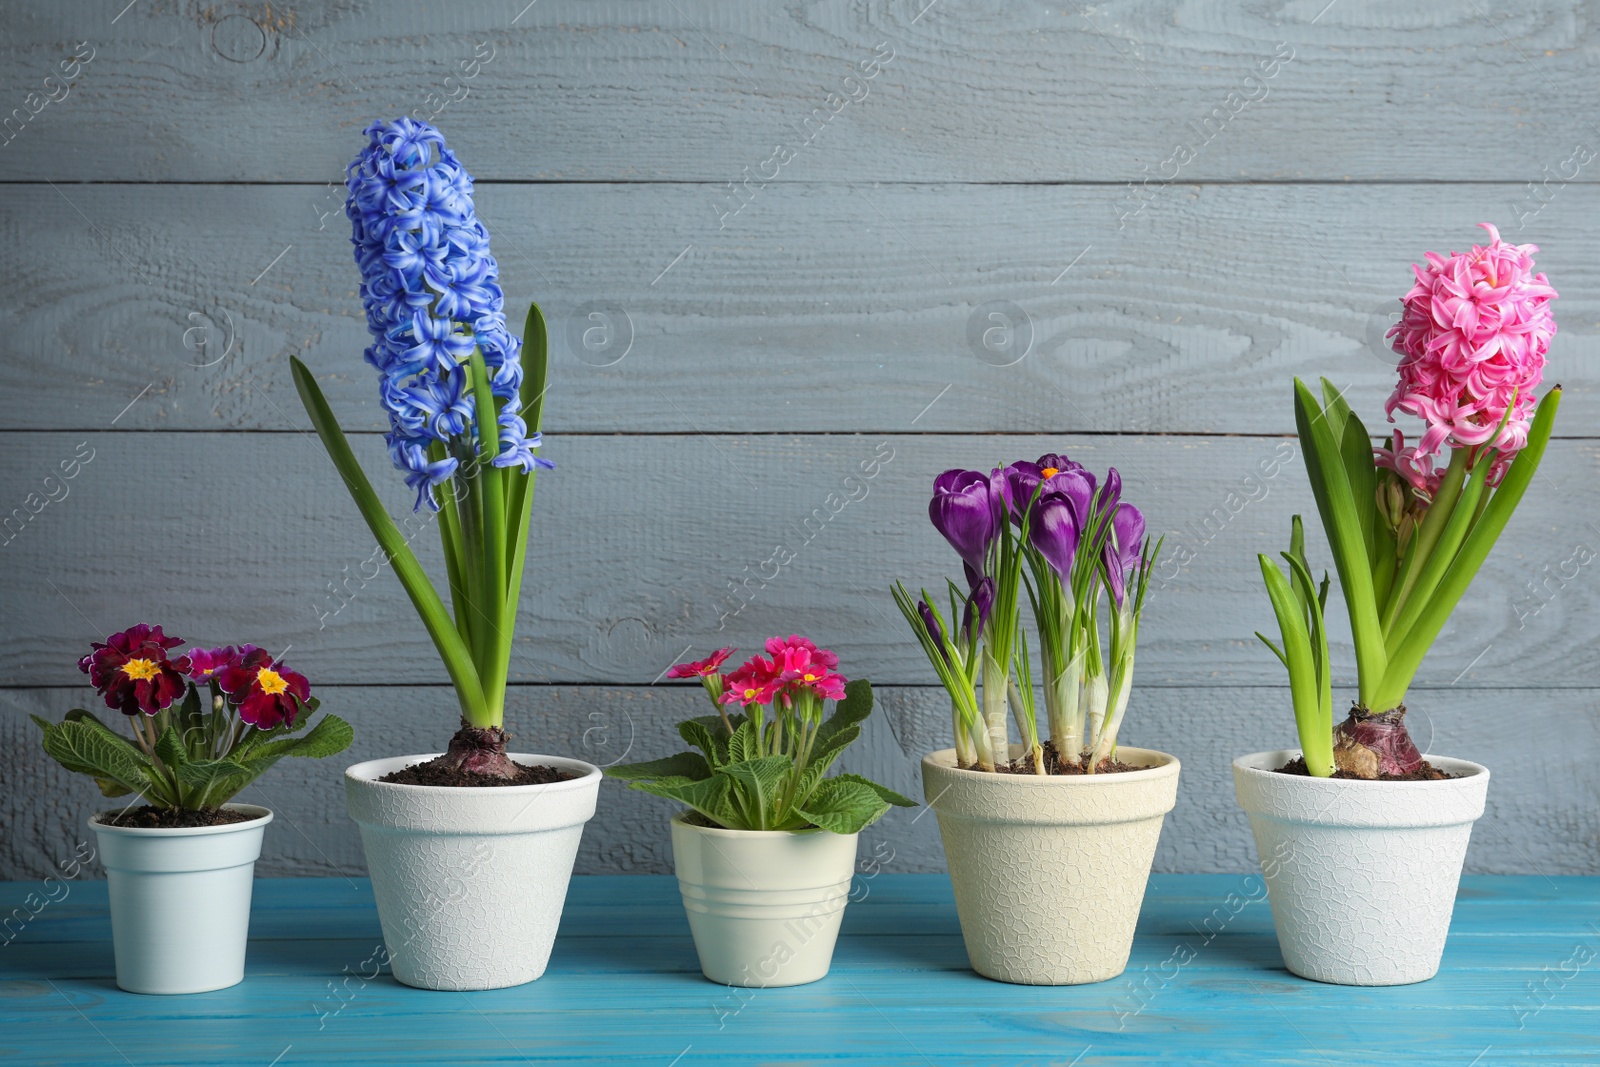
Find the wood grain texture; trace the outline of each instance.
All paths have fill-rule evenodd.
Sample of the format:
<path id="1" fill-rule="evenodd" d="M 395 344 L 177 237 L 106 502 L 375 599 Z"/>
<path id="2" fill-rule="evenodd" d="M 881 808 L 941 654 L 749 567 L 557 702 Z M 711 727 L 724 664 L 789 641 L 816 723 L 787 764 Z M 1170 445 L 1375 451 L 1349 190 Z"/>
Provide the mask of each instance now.
<path id="1" fill-rule="evenodd" d="M 1475 829 L 1465 869 L 1485 873 L 1600 874 L 1600 817 L 1592 800 L 1600 790 L 1600 771 L 1589 756 L 1600 742 L 1596 713 L 1600 690 L 1548 690 L 1527 710 L 1528 730 L 1503 739 L 1495 730 L 1506 705 L 1528 700 L 1521 690 L 1481 689 L 1418 693 L 1410 723 L 1423 750 L 1481 762 L 1492 769 L 1487 808 Z M 1154 867 L 1159 871 L 1249 872 L 1258 862 L 1247 819 L 1235 802 L 1230 761 L 1241 754 L 1295 745 L 1288 693 L 1283 687 L 1139 688 L 1124 732 L 1129 743 L 1175 754 L 1182 763 L 1176 808 L 1166 817 Z M 274 809 L 259 869 L 263 875 L 359 876 L 365 869 L 357 828 L 346 816 L 341 768 L 361 760 L 439 748 L 450 733 L 453 696 L 446 687 L 336 688 L 319 689 L 326 708 L 352 721 L 357 739 L 349 752 L 324 761 L 284 760 L 241 797 Z M 56 718 L 90 694 L 62 689 L 25 689 L 0 692 L 0 744 L 12 760 L 0 806 L 0 879 L 43 878 L 89 837 L 83 821 L 108 805 L 91 783 L 58 767 L 42 752 L 29 712 Z M 695 687 L 661 685 L 648 687 L 516 686 L 508 697 L 507 726 L 525 750 L 575 756 L 600 764 L 658 758 L 682 749 L 675 723 L 703 711 L 704 695 Z M 921 796 L 920 757 L 951 744 L 948 699 L 935 688 L 881 686 L 864 736 L 840 764 L 912 797 Z M 666 821 L 678 806 L 608 781 L 603 783 L 597 813 L 586 829 L 577 868 L 580 872 L 662 873 L 673 869 Z M 859 858 L 887 872 L 941 871 L 945 863 L 936 820 L 919 809 L 894 809 L 862 835 Z"/>
<path id="2" fill-rule="evenodd" d="M 1290 440 L 1233 437 L 681 436 L 553 437 L 547 451 L 559 469 L 541 478 L 511 672 L 514 681 L 649 684 L 686 653 L 735 643 L 750 648 L 774 633 L 805 632 L 840 650 L 851 672 L 885 683 L 928 684 L 935 679 L 888 594 L 896 578 L 937 591 L 959 571 L 955 556 L 926 520 L 926 495 L 937 472 L 1065 451 L 1096 470 L 1117 466 L 1152 531 L 1169 537 L 1140 636 L 1138 685 L 1282 684 L 1282 667 L 1252 634 L 1271 619 L 1255 556 L 1286 548 L 1291 513 L 1314 511 L 1301 463 Z M 443 664 L 312 434 L 175 434 L 102 432 L 2 434 L 6 568 L 0 576 L 0 685 L 82 685 L 75 661 L 89 642 L 143 618 L 197 641 L 246 640 L 281 651 L 317 682 L 381 684 L 444 682 Z M 1600 459 L 1592 441 L 1561 441 L 1418 675 L 1419 685 L 1600 686 L 1593 498 L 1583 494 Z M 432 525 L 410 513 L 411 495 L 390 468 L 379 438 L 357 441 L 357 453 L 433 575 L 444 574 Z M 1329 611 L 1338 683 L 1353 682 L 1353 657 L 1342 607 Z M 92 453 L 73 479 L 44 481 L 61 462 Z M 1310 559 L 1320 570 L 1330 558 L 1313 529 Z"/>
<path id="3" fill-rule="evenodd" d="M 370 888 L 364 881 L 264 879 L 257 884 L 245 983 L 210 995 L 156 999 L 115 990 L 103 885 L 79 885 L 35 917 L 0 957 L 0 1001 L 7 1048 L 28 1062 L 77 1065 L 112 1062 L 188 1064 L 411 1063 L 745 1064 L 1006 1065 L 1110 1065 L 1170 1059 L 1197 1065 L 1274 1065 L 1468 1062 L 1491 1047 L 1495 1063 L 1591 1065 L 1599 976 L 1575 961 L 1594 958 L 1595 878 L 1465 877 L 1441 975 L 1419 986 L 1379 989 L 1322 986 L 1293 978 L 1281 968 L 1267 910 L 1247 876 L 1153 876 L 1126 973 L 1110 982 L 1072 987 L 1012 986 L 980 979 L 968 969 L 945 876 L 883 872 L 858 878 L 829 977 L 809 986 L 735 993 L 701 979 L 672 878 L 576 877 L 549 972 L 534 985 L 470 994 L 440 994 L 406 988 L 364 963 L 379 942 Z M 23 900 L 34 885 L 0 885 L 0 906 Z"/>
<path id="4" fill-rule="evenodd" d="M 738 181 L 786 142 L 798 152 L 782 179 L 957 181 L 1143 180 L 1185 142 L 1198 153 L 1181 171 L 1188 180 L 1305 179 L 1537 180 L 1595 132 L 1589 62 L 1596 43 L 1594 19 L 1566 2 L 1403 5 L 1347 0 L 1324 12 L 1325 1 L 1176 6 L 1132 0 L 1088 6 L 967 0 L 809 3 L 780 9 L 697 0 L 667 3 L 473 2 L 427 8 L 331 2 L 139 5 L 122 15 L 82 0 L 13 4 L 0 64 L 0 101 L 22 112 L 0 156 L 0 176 L 17 180 L 336 181 L 362 128 L 375 117 L 409 111 L 434 114 L 478 176 L 497 179 Z M 94 57 L 63 83 L 59 64 L 85 39 Z M 881 45 L 892 58 L 868 80 L 862 66 Z M 1293 57 L 1264 79 L 1260 63 L 1277 54 Z"/>
<path id="5" fill-rule="evenodd" d="M 1174 186 L 1119 230 L 1115 190 L 1074 187 L 857 185 L 772 185 L 719 230 L 714 192 L 697 185 L 479 186 L 478 206 L 492 232 L 511 308 L 538 298 L 552 325 L 552 379 L 545 424 L 553 433 L 843 431 L 1292 433 L 1291 375 L 1333 378 L 1378 434 L 1397 359 L 1380 338 L 1423 250 L 1464 248 L 1481 235 L 1476 220 L 1500 220 L 1508 238 L 1541 244 L 1539 262 L 1562 291 L 1549 377 L 1569 387 L 1557 435 L 1587 435 L 1600 417 L 1600 265 L 1586 252 L 1600 243 L 1600 187 L 1568 187 L 1519 233 L 1505 186 Z M 318 187 L 8 186 L 0 213 L 0 265 L 20 301 L 0 339 L 0 390 L 27 393 L 31 403 L 0 409 L 0 428 L 281 429 L 304 425 L 287 362 L 297 354 L 316 371 L 347 428 L 386 429 L 373 371 L 359 358 L 368 341 L 340 197 Z"/>

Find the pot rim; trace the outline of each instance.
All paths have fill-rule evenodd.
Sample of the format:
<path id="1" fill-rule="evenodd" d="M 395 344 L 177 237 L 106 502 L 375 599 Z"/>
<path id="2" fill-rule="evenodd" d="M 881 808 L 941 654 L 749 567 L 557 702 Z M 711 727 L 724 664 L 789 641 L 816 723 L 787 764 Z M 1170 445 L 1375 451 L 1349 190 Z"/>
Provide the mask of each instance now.
<path id="1" fill-rule="evenodd" d="M 1275 768 L 1303 754 L 1299 749 L 1261 751 L 1238 757 L 1232 761 L 1233 770 L 1258 779 L 1290 783 L 1303 788 L 1334 791 L 1367 789 L 1388 790 L 1403 786 L 1439 789 L 1476 787 L 1475 779 L 1492 775 L 1488 767 L 1468 760 L 1440 755 L 1423 755 L 1432 765 L 1456 775 L 1449 779 L 1393 781 L 1331 778 L 1280 774 Z"/>
<path id="2" fill-rule="evenodd" d="M 524 764 L 541 763 L 562 769 L 582 772 L 578 777 L 559 782 L 506 786 L 434 786 L 384 782 L 377 781 L 379 774 L 386 774 L 436 758 L 444 753 L 429 753 L 371 759 L 347 767 L 344 772 L 345 780 L 376 790 L 401 790 L 420 796 L 434 795 L 442 797 L 480 794 L 516 796 L 546 791 L 554 792 L 587 788 L 604 776 L 599 767 L 575 758 L 532 753 L 508 752 L 507 757 Z M 376 771 L 375 765 L 389 765 L 405 761 Z"/>
<path id="3" fill-rule="evenodd" d="M 940 772 L 992 784 L 1002 788 L 1007 786 L 1028 787 L 1090 788 L 1096 786 L 1146 782 L 1150 780 L 1179 775 L 1182 762 L 1175 756 L 1158 750 L 1119 745 L 1119 753 L 1135 753 L 1157 757 L 1160 761 L 1133 771 L 1088 775 L 1059 775 L 1005 774 L 955 767 L 955 748 L 940 749 L 925 754 L 921 764 L 935 768 Z"/>
<path id="4" fill-rule="evenodd" d="M 772 831 L 748 830 L 701 826 L 687 821 L 687 817 L 695 813 L 692 808 L 675 813 L 668 822 L 692 831 L 712 836 L 751 840 L 807 837 L 821 833 L 833 833 L 820 827 L 809 827 L 798 830 Z M 836 834 L 832 835 L 843 838 L 860 836 L 859 834 L 849 835 Z"/>
<path id="5" fill-rule="evenodd" d="M 100 821 L 101 816 L 115 814 L 119 809 L 108 809 L 94 813 L 86 820 L 89 827 L 97 833 L 109 833 L 133 837 L 183 837 L 216 835 L 262 828 L 273 819 L 274 813 L 264 806 L 252 804 L 228 802 L 220 806 L 222 810 L 253 812 L 257 814 L 250 820 L 211 826 L 185 827 L 123 827 Z"/>

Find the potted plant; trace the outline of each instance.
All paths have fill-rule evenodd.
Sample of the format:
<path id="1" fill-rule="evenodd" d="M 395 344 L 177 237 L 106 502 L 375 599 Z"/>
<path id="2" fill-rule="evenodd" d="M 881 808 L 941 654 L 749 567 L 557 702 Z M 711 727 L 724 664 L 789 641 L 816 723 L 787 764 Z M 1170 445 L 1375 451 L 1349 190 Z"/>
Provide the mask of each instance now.
<path id="1" fill-rule="evenodd" d="M 1119 746 L 1119 733 L 1129 701 L 1139 624 L 1159 541 L 1152 546 L 1140 510 L 1121 500 L 1121 478 L 1113 467 L 1102 482 L 1066 456 L 1051 454 L 990 471 L 948 470 L 936 479 L 929 511 L 933 524 L 963 559 L 966 589 L 948 581 L 948 620 L 925 589 L 917 600 L 898 582 L 893 595 L 952 700 L 954 747 L 926 755 L 922 763 L 925 798 L 937 813 L 965 943 L 973 969 L 990 978 L 1023 984 L 1071 984 L 1108 980 L 1124 970 L 1164 815 L 1174 805 L 1180 762 L 1163 752 Z M 1041 743 L 1034 689 L 1034 657 L 1020 619 L 1019 591 L 1025 589 L 1035 622 L 1049 737 Z M 1015 717 L 1021 744 L 1010 742 L 1009 720 Z"/>
<path id="2" fill-rule="evenodd" d="M 365 476 L 317 383 L 301 361 L 291 360 L 297 389 L 323 444 L 437 648 L 458 697 L 461 724 L 444 752 L 373 760 L 346 769 L 347 802 L 361 833 L 394 976 L 406 985 L 453 990 L 493 988 L 529 982 L 544 973 L 583 827 L 594 811 L 601 771 L 580 760 L 507 752 L 504 705 L 537 469 L 554 465 L 536 455 L 547 359 L 546 325 L 536 304 L 527 311 L 525 348 L 508 330 L 495 260 L 474 209 L 471 179 L 434 127 L 402 117 L 369 126 L 369 142 L 349 168 L 347 206 L 372 344 L 364 356 L 379 372 L 390 456 L 441 535 L 449 610 Z"/>
<path id="3" fill-rule="evenodd" d="M 1329 578 L 1315 581 L 1296 515 L 1284 572 L 1264 554 L 1259 561 L 1279 627 L 1281 645 L 1259 634 L 1287 668 L 1301 751 L 1254 753 L 1233 762 L 1237 795 L 1252 824 L 1285 964 L 1297 975 L 1339 984 L 1382 985 L 1421 982 L 1437 973 L 1472 825 L 1483 812 L 1490 771 L 1476 762 L 1420 754 L 1405 726 L 1407 692 L 1418 668 L 1519 503 L 1542 459 L 1560 400 L 1559 385 L 1535 403 L 1555 323 L 1548 304 L 1556 295 L 1543 274 L 1533 274 L 1533 245 L 1504 245 L 1493 225 L 1483 224 L 1492 241 L 1446 257 L 1429 252 L 1390 335 L 1400 356 L 1399 381 L 1385 408 L 1420 417 L 1427 426 L 1417 446 L 1406 446 L 1401 431 L 1376 450 L 1361 420 L 1325 378 L 1321 400 L 1297 378 L 1293 389 L 1296 423 L 1314 497 L 1350 619 L 1357 667 L 1357 698 L 1347 717 L 1335 725 L 1325 610 Z"/>
<path id="4" fill-rule="evenodd" d="M 698 749 L 654 761 L 611 767 L 605 772 L 639 789 L 689 806 L 670 821 L 675 868 L 702 971 L 711 981 L 734 986 L 791 986 L 816 981 L 827 974 L 854 870 L 858 834 L 894 805 L 914 807 L 914 802 L 857 774 L 826 775 L 831 766 L 858 735 L 872 708 L 872 690 L 867 680 L 848 681 L 837 673 L 838 656 L 797 635 L 767 641 L 767 657 L 755 656 L 726 676 L 719 670 L 734 649 L 722 648 L 706 659 L 671 667 L 670 678 L 699 678 L 717 713 L 680 722 L 679 736 Z M 836 701 L 833 714 L 824 718 L 827 701 Z"/>
<path id="5" fill-rule="evenodd" d="M 96 643 L 78 663 L 106 704 L 126 717 L 132 741 L 85 709 L 72 709 L 59 724 L 32 715 L 43 731 L 43 749 L 67 770 L 92 776 L 106 797 L 133 796 L 126 808 L 99 812 L 89 819 L 108 878 L 117 985 L 127 991 L 150 994 L 195 993 L 228 987 L 242 981 L 254 870 L 271 811 L 258 805 L 231 803 L 231 798 L 285 756 L 324 757 L 345 750 L 353 738 L 349 724 L 330 714 L 305 731 L 319 705 L 305 678 L 255 645 L 196 648 L 172 658 L 182 639 L 164 634 L 162 627 L 138 624 Z"/>

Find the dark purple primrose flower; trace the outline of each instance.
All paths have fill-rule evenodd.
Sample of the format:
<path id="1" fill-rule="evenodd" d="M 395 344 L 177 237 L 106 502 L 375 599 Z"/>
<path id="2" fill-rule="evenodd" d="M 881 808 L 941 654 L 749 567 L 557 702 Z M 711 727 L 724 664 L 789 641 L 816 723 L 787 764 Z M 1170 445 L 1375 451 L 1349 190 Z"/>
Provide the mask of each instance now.
<path id="1" fill-rule="evenodd" d="M 929 516 L 932 523 L 972 570 L 982 573 L 988 550 L 997 533 L 997 520 L 991 493 L 991 479 L 980 472 L 952 468 L 938 476 L 929 506 Z"/>
<path id="2" fill-rule="evenodd" d="M 1126 598 L 1128 573 L 1140 564 L 1146 523 L 1137 508 L 1128 504 L 1121 504 L 1111 518 L 1111 527 L 1103 550 L 1108 586 L 1115 604 L 1120 610 Z"/>
<path id="3" fill-rule="evenodd" d="M 934 613 L 926 601 L 920 599 L 916 605 L 927 631 L 933 642 L 947 662 L 949 658 L 944 646 L 942 630 Z"/>
<path id="4" fill-rule="evenodd" d="M 972 590 L 968 597 L 962 620 L 962 638 L 964 642 L 974 641 L 981 638 L 993 606 L 996 590 L 995 580 L 991 577 L 985 577 Z M 976 609 L 976 620 L 974 620 L 974 609 Z"/>

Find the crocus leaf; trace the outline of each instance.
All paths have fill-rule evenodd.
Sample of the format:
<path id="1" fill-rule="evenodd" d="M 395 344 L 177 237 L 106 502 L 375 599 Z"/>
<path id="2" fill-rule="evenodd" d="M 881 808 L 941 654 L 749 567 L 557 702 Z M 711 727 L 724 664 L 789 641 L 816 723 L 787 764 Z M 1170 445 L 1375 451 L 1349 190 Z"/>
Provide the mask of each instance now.
<path id="1" fill-rule="evenodd" d="M 692 781 L 698 781 L 711 777 L 712 771 L 705 758 L 699 752 L 682 752 L 662 759 L 608 767 L 603 771 L 607 776 L 626 781 L 632 781 L 671 778 L 682 778 Z"/>
<path id="2" fill-rule="evenodd" d="M 888 811 L 890 804 L 873 788 L 860 782 L 836 778 L 822 781 L 802 806 L 797 806 L 795 811 L 814 825 L 830 832 L 841 834 L 856 834 Z"/>

